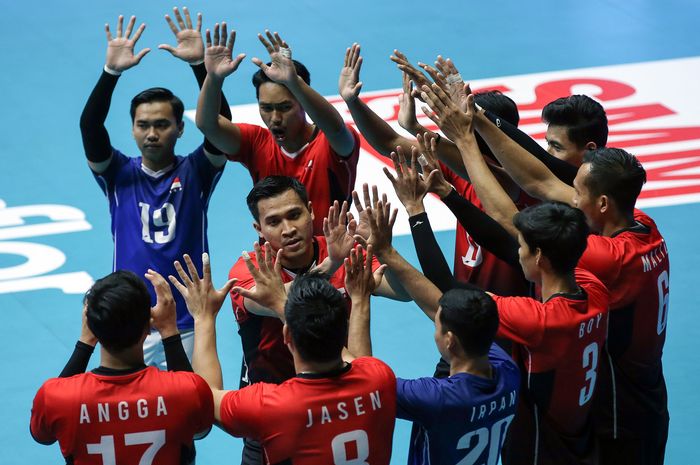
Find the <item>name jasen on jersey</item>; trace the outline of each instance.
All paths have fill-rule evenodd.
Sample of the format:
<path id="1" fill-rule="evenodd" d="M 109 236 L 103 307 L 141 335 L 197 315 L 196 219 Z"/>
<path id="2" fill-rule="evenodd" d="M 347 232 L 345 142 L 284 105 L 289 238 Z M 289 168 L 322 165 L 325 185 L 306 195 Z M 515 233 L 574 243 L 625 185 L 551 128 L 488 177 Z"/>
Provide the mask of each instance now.
<path id="1" fill-rule="evenodd" d="M 312 409 L 307 409 L 308 422 L 306 428 L 313 426 L 315 420 L 321 424 L 331 423 L 333 419 L 342 420 L 347 420 L 350 415 L 360 416 L 370 411 L 375 411 L 382 408 L 379 390 L 377 390 L 369 393 L 367 396 L 358 396 L 348 401 L 342 401 L 331 406 L 323 405 L 314 412 Z"/>
<path id="2" fill-rule="evenodd" d="M 164 400 L 162 396 L 158 396 L 153 406 L 153 400 L 149 401 L 145 399 L 139 399 L 135 402 L 120 401 L 115 404 L 106 402 L 102 403 L 97 403 L 96 405 L 83 403 L 80 407 L 80 424 L 89 424 L 94 421 L 101 423 L 108 422 L 115 420 L 125 421 L 136 417 L 142 419 L 146 418 L 153 414 L 158 417 L 167 415 L 168 413 Z"/>
<path id="3" fill-rule="evenodd" d="M 517 396 L 516 389 L 498 399 L 492 400 L 491 402 L 473 406 L 470 418 L 471 423 L 475 420 L 480 420 L 495 413 L 500 412 L 516 404 Z"/>
<path id="4" fill-rule="evenodd" d="M 643 267 L 643 272 L 647 272 L 652 270 L 662 263 L 664 258 L 668 255 L 667 247 L 665 241 L 662 241 L 660 246 L 641 256 Z"/>

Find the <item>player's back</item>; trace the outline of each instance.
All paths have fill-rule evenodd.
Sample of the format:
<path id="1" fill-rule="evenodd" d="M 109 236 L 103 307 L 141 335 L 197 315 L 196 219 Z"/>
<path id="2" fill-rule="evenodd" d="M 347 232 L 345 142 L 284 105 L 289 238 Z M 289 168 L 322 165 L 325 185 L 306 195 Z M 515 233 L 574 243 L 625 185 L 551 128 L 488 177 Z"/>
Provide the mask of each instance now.
<path id="1" fill-rule="evenodd" d="M 415 425 L 409 451 L 409 464 L 422 465 L 433 464 L 478 463 L 497 463 L 505 436 L 516 410 L 520 379 L 518 369 L 510 357 L 494 343 L 489 352 L 489 358 L 492 368 L 492 378 L 488 379 L 466 373 L 458 373 L 447 378 L 421 378 L 413 380 L 397 380 L 397 417 L 412 421 Z"/>
<path id="2" fill-rule="evenodd" d="M 527 463 L 543 464 L 566 463 L 589 463 L 594 453 L 591 424 L 592 399 L 597 386 L 601 353 L 606 338 L 609 295 L 607 289 L 594 275 L 578 268 L 575 273 L 576 281 L 582 290 L 576 294 L 555 294 L 542 303 L 526 298 L 496 298 L 501 322 L 498 333 L 514 340 L 514 358 L 523 371 L 523 383 L 517 415 L 512 425 L 508 444 L 504 450 L 504 464 Z"/>
<path id="3" fill-rule="evenodd" d="M 278 463 L 286 460 L 302 465 L 360 463 L 387 465 L 390 460 L 396 408 L 396 382 L 394 374 L 385 363 L 370 357 L 361 357 L 336 372 L 318 375 L 302 373 L 280 385 L 257 383 L 240 390 L 227 393 L 221 403 L 221 421 L 225 429 L 234 436 L 261 440 L 268 463 Z"/>
<path id="4" fill-rule="evenodd" d="M 610 288 L 611 296 L 609 334 L 606 348 L 610 358 L 605 357 L 602 362 L 600 390 L 597 401 L 598 415 L 605 424 L 603 430 L 617 434 L 629 428 L 633 430 L 642 425 L 657 422 L 658 417 L 667 415 L 667 400 L 661 360 L 666 334 L 669 298 L 669 278 L 670 266 L 667 247 L 653 220 L 641 211 L 635 210 L 636 226 L 620 231 L 611 237 L 590 236 L 588 247 L 579 264 L 595 273 Z"/>
<path id="5" fill-rule="evenodd" d="M 68 378 L 58 378 L 47 381 L 37 393 L 32 411 L 31 432 L 37 441 L 48 443 L 58 439 L 64 457 L 71 458 L 76 465 L 109 463 L 130 464 L 150 463 L 154 465 L 185 463 L 193 458 L 192 440 L 195 435 L 208 430 L 213 423 L 213 403 L 211 391 L 205 381 L 193 373 L 160 371 L 153 366 L 124 374 L 111 373 L 104 368 Z"/>

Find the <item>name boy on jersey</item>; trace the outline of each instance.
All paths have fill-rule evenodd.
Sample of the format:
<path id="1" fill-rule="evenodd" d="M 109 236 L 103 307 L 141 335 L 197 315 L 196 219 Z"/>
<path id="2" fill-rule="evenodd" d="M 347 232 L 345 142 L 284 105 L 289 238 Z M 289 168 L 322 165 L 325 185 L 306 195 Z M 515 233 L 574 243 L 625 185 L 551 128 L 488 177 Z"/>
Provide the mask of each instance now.
<path id="1" fill-rule="evenodd" d="M 155 273 L 148 274 L 159 295 L 158 303 L 151 312 L 149 293 L 142 280 L 131 272 L 117 271 L 95 282 L 86 297 L 86 322 L 87 326 L 101 346 L 101 365 L 91 372 L 48 380 L 39 390 L 34 400 L 30 428 L 33 437 L 40 443 L 51 444 L 58 440 L 65 462 L 78 465 L 96 463 L 138 464 L 146 461 L 155 465 L 193 462 L 194 456 L 193 438 L 209 431 L 214 418 L 212 395 L 205 381 L 196 374 L 188 372 L 166 372 L 144 365 L 143 342 L 150 331 L 151 317 L 164 323 L 154 323 L 164 340 L 171 340 L 177 333 L 175 308 L 167 281 Z M 186 359 L 181 347 L 181 359 Z"/>
<path id="2" fill-rule="evenodd" d="M 206 142 L 186 157 L 175 155 L 175 146 L 184 129 L 182 101 L 165 88 L 151 88 L 140 93 L 132 99 L 130 111 L 133 125 L 133 135 L 141 155 L 132 159 L 113 147 L 104 124 L 108 113 L 112 95 L 121 73 L 137 65 L 150 49 L 145 49 L 134 56 L 134 47 L 146 26 L 142 24 L 130 38 L 136 19 L 132 18 L 122 34 L 123 17 L 119 16 L 116 38 L 107 30 L 108 48 L 104 70 L 86 103 L 80 122 L 85 153 L 94 176 L 109 202 L 114 250 L 113 270 L 126 269 L 142 276 L 150 267 L 168 275 L 174 272 L 173 261 L 186 252 L 198 259 L 207 249 L 207 211 L 211 195 L 223 171 L 226 159 L 217 149 Z M 181 31 L 166 17 L 178 40 L 178 48 L 166 47 L 176 56 L 191 63 L 199 60 L 200 64 L 191 66 L 200 83 L 207 72 L 201 62 L 204 52 L 200 33 L 201 17 L 195 32 L 186 9 L 184 21 L 176 8 L 175 13 L 183 27 Z M 178 312 L 178 327 L 183 330 L 183 344 L 191 356 L 193 323 L 180 296 L 176 296 Z M 146 340 L 146 363 L 165 367 L 165 359 L 157 332 Z M 183 41 L 183 34 L 194 35 L 198 40 Z"/>
<path id="3" fill-rule="evenodd" d="M 176 287 L 184 294 L 195 321 L 194 369 L 208 381 L 214 397 L 215 416 L 225 430 L 234 436 L 252 438 L 262 444 L 265 463 L 286 463 L 305 464 L 362 462 L 382 465 L 389 464 L 396 406 L 396 380 L 390 368 L 382 362 L 371 357 L 354 358 L 353 330 L 348 331 L 346 299 L 323 277 L 314 273 L 298 276 L 292 284 L 281 307 L 274 306 L 284 320 L 283 338 L 293 357 L 297 375 L 281 384 L 257 383 L 236 391 L 223 390 L 220 366 L 215 345 L 215 318 L 223 299 L 211 298 L 216 292 L 211 285 L 208 263 L 205 259 L 204 279 L 191 279 L 181 270 L 182 284 L 177 282 Z M 370 296 L 379 274 L 372 275 L 372 255 L 364 259 L 355 254 L 355 263 L 360 263 L 366 272 L 348 271 L 345 286 L 354 305 L 360 308 L 360 315 L 368 310 Z M 258 289 L 268 294 L 284 293 L 284 286 L 274 265 L 269 260 L 262 262 L 255 274 Z M 198 274 L 186 256 L 192 277 Z M 344 342 L 348 338 L 348 349 L 343 356 Z M 203 306 L 207 300 L 217 302 Z"/>

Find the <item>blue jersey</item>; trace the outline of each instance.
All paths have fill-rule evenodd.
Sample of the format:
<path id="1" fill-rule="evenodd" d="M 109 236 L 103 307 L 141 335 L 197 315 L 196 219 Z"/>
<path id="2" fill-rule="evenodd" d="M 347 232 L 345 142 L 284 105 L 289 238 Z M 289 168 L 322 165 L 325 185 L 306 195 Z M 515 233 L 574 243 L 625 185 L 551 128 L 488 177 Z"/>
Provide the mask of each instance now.
<path id="1" fill-rule="evenodd" d="M 170 274 L 177 276 L 172 262 L 182 259 L 183 254 L 189 254 L 199 270 L 202 266 L 201 255 L 208 250 L 207 233 L 207 210 L 210 197 L 224 167 L 213 167 L 201 146 L 187 157 L 177 156 L 172 168 L 156 173 L 149 173 L 141 164 L 141 157 L 131 158 L 113 148 L 111 163 L 103 173 L 93 173 L 103 191 L 108 198 L 112 223 L 111 227 L 114 243 L 113 270 L 130 270 L 142 277 L 149 268 L 154 270 L 166 277 Z M 173 288 L 173 294 L 177 308 L 177 321 L 179 329 L 193 329 L 193 321 L 179 292 Z M 155 293 L 152 286 L 148 284 L 153 306 L 155 303 Z"/>
<path id="2" fill-rule="evenodd" d="M 409 452 L 409 464 L 478 464 L 497 465 L 500 452 L 508 427 L 513 419 L 516 409 L 520 375 L 515 363 L 501 348 L 494 344 L 489 351 L 489 359 L 493 369 L 493 378 L 489 379 L 465 373 L 461 373 L 441 379 L 431 377 L 412 380 L 397 379 L 397 417 L 415 422 Z"/>

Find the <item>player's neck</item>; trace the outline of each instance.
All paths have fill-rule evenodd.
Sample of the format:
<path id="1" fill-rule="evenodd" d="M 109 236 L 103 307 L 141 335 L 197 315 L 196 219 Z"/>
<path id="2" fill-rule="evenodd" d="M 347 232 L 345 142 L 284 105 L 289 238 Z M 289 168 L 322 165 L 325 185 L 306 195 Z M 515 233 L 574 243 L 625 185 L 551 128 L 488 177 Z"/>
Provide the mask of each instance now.
<path id="1" fill-rule="evenodd" d="M 579 288 L 576 282 L 573 270 L 569 273 L 564 275 L 549 273 L 543 273 L 541 285 L 541 290 L 542 300 L 545 301 L 555 294 L 573 294 L 577 292 Z"/>
<path id="2" fill-rule="evenodd" d="M 614 234 L 621 230 L 631 227 L 635 225 L 634 215 L 633 212 L 628 215 L 620 215 L 610 219 L 604 223 L 600 234 L 606 237 L 610 237 Z"/>
<path id="3" fill-rule="evenodd" d="M 107 368 L 118 370 L 122 370 L 134 368 L 144 365 L 143 349 L 141 344 L 128 348 L 118 352 L 110 353 L 103 346 L 101 349 L 101 366 Z"/>
<path id="4" fill-rule="evenodd" d="M 311 139 L 315 129 L 315 125 L 307 122 L 305 122 L 304 129 L 297 135 L 299 136 L 292 139 L 286 140 L 280 144 L 283 149 L 288 153 L 293 154 L 298 152 L 303 149 L 305 145 L 309 143 Z"/>
<path id="5" fill-rule="evenodd" d="M 476 358 L 458 357 L 452 356 L 450 362 L 450 376 L 460 373 L 465 373 L 489 379 L 493 378 L 493 371 L 487 355 Z"/>
<path id="6" fill-rule="evenodd" d="M 168 167 L 173 164 L 175 157 L 174 153 L 169 156 L 163 157 L 158 160 L 152 160 L 142 156 L 142 165 L 149 170 L 156 172 L 160 171 Z"/>
<path id="7" fill-rule="evenodd" d="M 341 357 L 338 357 L 335 361 L 319 363 L 306 361 L 295 355 L 294 360 L 295 369 L 298 374 L 319 374 L 335 372 L 341 369 L 345 364 Z"/>

